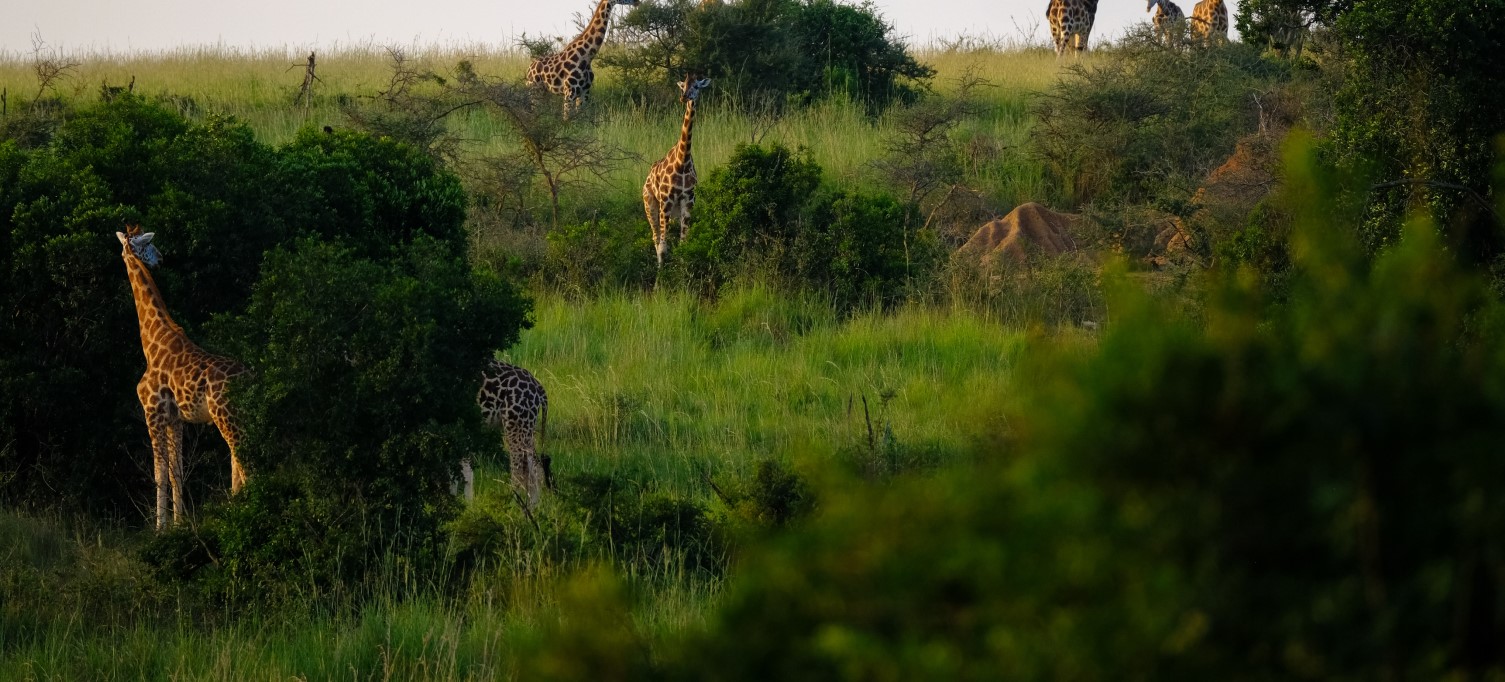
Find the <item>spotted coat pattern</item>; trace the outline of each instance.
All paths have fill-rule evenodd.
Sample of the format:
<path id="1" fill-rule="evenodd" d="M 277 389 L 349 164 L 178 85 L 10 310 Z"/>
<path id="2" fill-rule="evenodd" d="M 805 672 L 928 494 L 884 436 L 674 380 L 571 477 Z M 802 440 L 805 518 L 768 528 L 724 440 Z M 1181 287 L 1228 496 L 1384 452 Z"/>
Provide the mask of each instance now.
<path id="1" fill-rule="evenodd" d="M 136 388 L 152 442 L 156 491 L 156 528 L 161 529 L 167 525 L 170 489 L 172 522 L 181 522 L 187 510 L 183 495 L 184 473 L 182 459 L 183 423 L 214 423 L 229 447 L 231 468 L 231 493 L 238 492 L 246 480 L 246 472 L 236 454 L 240 435 L 226 393 L 228 383 L 248 370 L 237 361 L 208 353 L 189 340 L 169 314 L 141 252 L 149 246 L 152 234 L 141 235 L 139 227 L 131 226 L 126 233 L 117 232 L 132 289 L 147 368 Z"/>
<path id="2" fill-rule="evenodd" d="M 1046 12 L 1056 53 L 1059 58 L 1069 51 L 1077 55 L 1087 49 L 1089 36 L 1094 22 L 1098 0 L 1050 0 Z"/>
<path id="3" fill-rule="evenodd" d="M 620 4 L 635 6 L 639 4 L 639 0 L 599 0 L 590 22 L 580 34 L 559 52 L 536 59 L 531 64 L 524 81 L 530 86 L 541 85 L 549 92 L 563 96 L 563 117 L 568 118 L 573 109 L 578 110 L 588 95 L 594 81 L 594 74 L 590 64 L 605 40 L 612 5 Z"/>
<path id="4" fill-rule="evenodd" d="M 643 203 L 655 246 L 658 265 L 662 266 L 664 257 L 668 250 L 668 235 L 670 222 L 677 217 L 680 225 L 679 240 L 684 240 L 687 235 L 687 222 L 694 204 L 697 176 L 691 152 L 691 144 L 693 120 L 699 93 L 711 83 L 710 79 L 697 79 L 689 77 L 679 83 L 681 98 L 686 106 L 679 142 L 661 159 L 652 166 L 643 186 Z"/>
<path id="5" fill-rule="evenodd" d="M 536 507 L 548 475 L 540 459 L 539 446 L 547 421 L 548 399 L 543 385 L 526 369 L 493 359 L 483 372 L 483 381 L 477 399 L 487 426 L 502 428 L 514 489 L 527 500 L 529 508 Z M 473 473 L 470 461 L 466 460 L 462 464 L 467 499 L 473 499 Z"/>
<path id="6" fill-rule="evenodd" d="M 1229 23 L 1228 10 L 1224 0 L 1203 0 L 1195 5 L 1189 28 L 1194 42 L 1210 45 L 1216 42 L 1226 42 L 1228 38 Z"/>
<path id="7" fill-rule="evenodd" d="M 1163 42 L 1169 43 L 1176 36 L 1180 34 L 1182 24 L 1185 20 L 1185 16 L 1181 8 L 1169 0 L 1149 0 L 1147 10 L 1155 10 L 1152 19 L 1157 35 Z"/>

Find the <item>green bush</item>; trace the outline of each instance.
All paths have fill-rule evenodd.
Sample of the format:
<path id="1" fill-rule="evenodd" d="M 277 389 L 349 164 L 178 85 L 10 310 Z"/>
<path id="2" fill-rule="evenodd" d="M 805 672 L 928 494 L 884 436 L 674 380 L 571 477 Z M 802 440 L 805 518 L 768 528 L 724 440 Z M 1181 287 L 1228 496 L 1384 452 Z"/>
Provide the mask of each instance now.
<path id="1" fill-rule="evenodd" d="M 1147 202 L 1159 196 L 1185 193 L 1232 153 L 1238 139 L 1259 129 L 1259 107 L 1250 94 L 1265 92 L 1289 76 L 1284 66 L 1260 58 L 1258 51 L 1239 42 L 1206 49 L 1174 49 L 1158 43 L 1147 28 L 1130 33 L 1111 59 L 1089 67 L 1073 66 L 1035 106 L 1039 122 L 1030 132 L 1029 146 L 1056 185 L 1062 201 L 1076 205 L 1109 198 L 1127 202 Z"/>
<path id="2" fill-rule="evenodd" d="M 1354 199 L 1373 203 L 1364 218 L 1363 240 L 1373 252 L 1399 238 L 1403 219 L 1415 206 L 1422 206 L 1443 226 L 1451 244 L 1475 264 L 1486 263 L 1505 251 L 1505 241 L 1490 210 L 1490 171 L 1495 159 L 1494 139 L 1505 131 L 1505 92 L 1497 85 L 1505 79 L 1505 63 L 1489 56 L 1505 53 L 1505 1 L 1499 0 L 1382 0 L 1354 4 L 1333 25 L 1341 46 L 1338 72 L 1343 75 L 1335 97 L 1335 119 L 1327 147 L 1338 161 L 1367 175 L 1375 187 L 1357 187 Z"/>
<path id="3" fill-rule="evenodd" d="M 744 107 L 780 107 L 835 96 L 849 97 L 865 103 L 874 114 L 892 102 L 913 99 L 934 71 L 917 62 L 872 4 L 848 5 L 825 0 L 757 0 L 700 6 L 687 0 L 644 4 L 621 20 L 618 30 L 629 47 L 601 55 L 601 64 L 623 69 L 634 84 L 664 88 L 682 79 L 687 72 L 715 79 L 716 88 Z"/>
<path id="4" fill-rule="evenodd" d="M 547 234 L 548 252 L 544 270 L 553 285 L 576 295 L 587 295 L 618 288 L 639 288 L 652 283 L 654 275 L 653 245 L 648 231 L 636 229 L 627 230 L 618 225 L 614 227 L 603 220 L 591 220 L 577 225 L 568 225 Z"/>
<path id="5" fill-rule="evenodd" d="M 697 197 L 700 208 L 688 239 L 674 252 L 683 278 L 712 291 L 735 279 L 763 279 L 791 289 L 807 288 L 829 297 L 840 311 L 865 305 L 894 303 L 903 297 L 912 279 L 929 277 L 941 258 L 938 238 L 928 231 L 910 232 L 909 209 L 890 197 L 821 187 L 821 168 L 807 157 L 777 145 L 767 148 L 741 144 L 725 166 L 715 169 L 699 187 Z"/>
<path id="6" fill-rule="evenodd" d="M 399 544 L 401 552 L 440 556 L 440 527 L 456 509 L 452 490 L 461 458 L 499 455 L 500 438 L 482 424 L 475 400 L 483 364 L 496 350 L 514 343 L 529 311 L 526 302 L 498 278 L 473 272 L 453 246 L 420 236 L 385 260 L 367 260 L 345 246 L 307 239 L 270 253 L 245 313 L 215 322 L 234 354 L 256 370 L 237 386 L 233 401 L 244 433 L 242 455 L 252 473 L 251 487 L 267 486 L 279 493 L 257 492 L 232 499 L 209 528 L 217 536 L 220 570 L 235 569 L 237 579 L 272 584 L 291 577 L 306 580 L 355 575 Z M 267 537 L 286 537 L 285 543 L 266 544 Z"/>

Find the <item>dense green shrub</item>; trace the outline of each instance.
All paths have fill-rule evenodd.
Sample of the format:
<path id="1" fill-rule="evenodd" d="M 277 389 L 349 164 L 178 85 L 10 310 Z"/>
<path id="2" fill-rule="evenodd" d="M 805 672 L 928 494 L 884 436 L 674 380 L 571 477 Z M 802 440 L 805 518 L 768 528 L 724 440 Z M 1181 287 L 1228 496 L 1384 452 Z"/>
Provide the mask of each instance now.
<path id="1" fill-rule="evenodd" d="M 1505 131 L 1505 62 L 1493 56 L 1505 53 L 1505 0 L 1381 0 L 1356 4 L 1334 23 L 1341 44 L 1342 81 L 1335 100 L 1336 117 L 1328 146 L 1340 162 L 1367 174 L 1376 187 L 1358 187 L 1361 200 L 1374 202 L 1363 223 L 1363 241 L 1372 252 L 1398 238 L 1403 217 L 1415 206 L 1424 206 L 1446 230 L 1450 240 L 1472 263 L 1486 263 L 1505 251 L 1505 240 L 1490 213 L 1490 170 L 1494 161 L 1494 138 Z"/>
<path id="2" fill-rule="evenodd" d="M 1040 122 L 1030 133 L 1030 149 L 1044 164 L 1063 201 L 1077 205 L 1102 198 L 1142 203 L 1162 195 L 1185 194 L 1231 154 L 1238 139 L 1260 129 L 1259 106 L 1251 94 L 1263 93 L 1288 76 L 1283 66 L 1261 58 L 1255 49 L 1239 42 L 1208 49 L 1174 49 L 1158 43 L 1147 29 L 1129 33 L 1113 58 L 1089 67 L 1075 66 L 1044 95 L 1035 109 Z"/>
<path id="3" fill-rule="evenodd" d="M 871 3 L 848 5 L 825 0 L 759 0 L 701 5 L 684 0 L 650 3 L 624 16 L 618 29 L 630 47 L 601 55 L 601 64 L 623 68 L 636 83 L 666 86 L 683 78 L 686 72 L 713 78 L 718 89 L 743 106 L 780 106 L 840 95 L 865 102 L 874 113 L 893 101 L 913 98 L 934 70 L 918 63 Z"/>
<path id="4" fill-rule="evenodd" d="M 310 128 L 302 130 L 296 139 L 279 150 L 277 170 L 279 210 L 292 221 L 294 228 L 324 239 L 339 240 L 362 256 L 377 257 L 395 254 L 420 235 L 431 237 L 458 254 L 466 247 L 464 224 L 466 196 L 457 176 L 440 170 L 435 160 L 406 144 L 351 131 L 319 132 Z"/>
<path id="5" fill-rule="evenodd" d="M 807 287 L 829 297 L 839 309 L 847 310 L 860 305 L 893 303 L 901 298 L 911 278 L 928 277 L 941 258 L 937 238 L 931 233 L 909 231 L 909 209 L 890 197 L 821 187 L 821 168 L 807 157 L 777 145 L 767 148 L 741 144 L 725 166 L 715 169 L 698 188 L 696 219 L 688 239 L 674 252 L 685 278 L 712 290 L 735 278 L 765 279 L 792 288 Z"/>
<path id="6" fill-rule="evenodd" d="M 238 385 L 234 398 L 244 435 L 243 457 L 252 472 L 251 487 L 274 486 L 278 494 L 255 493 L 232 500 L 209 528 L 217 537 L 220 568 L 242 571 L 241 579 L 275 582 L 289 576 L 335 576 L 361 570 L 395 543 L 439 557 L 439 527 L 455 510 L 452 486 L 464 456 L 487 458 L 498 454 L 500 438 L 482 424 L 475 399 L 483 363 L 495 350 L 514 343 L 527 315 L 527 304 L 499 278 L 475 273 L 453 247 L 421 235 L 386 259 L 365 259 L 346 246 L 308 239 L 270 253 L 245 313 L 215 322 L 233 354 L 256 370 Z M 268 533 L 289 538 L 276 550 L 253 540 Z"/>
<path id="7" fill-rule="evenodd" d="M 596 293 L 613 288 L 637 288 L 652 282 L 654 275 L 653 245 L 648 230 L 626 229 L 603 220 L 590 220 L 578 225 L 566 225 L 547 234 L 548 251 L 544 269 L 553 285 L 573 294 L 583 295 Z"/>

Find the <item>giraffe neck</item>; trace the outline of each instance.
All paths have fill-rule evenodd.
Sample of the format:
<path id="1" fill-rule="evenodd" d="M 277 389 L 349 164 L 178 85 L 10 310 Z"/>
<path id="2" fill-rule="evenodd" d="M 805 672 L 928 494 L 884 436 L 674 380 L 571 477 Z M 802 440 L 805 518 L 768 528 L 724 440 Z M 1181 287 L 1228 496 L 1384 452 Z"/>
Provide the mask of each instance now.
<path id="1" fill-rule="evenodd" d="M 144 263 L 133 257 L 125 257 L 126 265 L 132 289 L 138 320 L 144 355 L 147 348 L 155 344 L 160 344 L 172 337 L 182 337 L 186 342 L 186 337 L 181 327 L 171 318 L 153 278 Z M 152 362 L 152 357 L 147 353 L 148 362 Z"/>
<path id="2" fill-rule="evenodd" d="M 694 113 L 696 104 L 696 100 L 689 100 L 686 104 L 686 111 L 682 127 L 681 137 L 676 147 L 680 161 L 690 158 L 693 121 Z"/>
<path id="3" fill-rule="evenodd" d="M 588 63 L 593 57 L 603 44 L 613 0 L 600 0 L 593 14 L 590 22 L 582 33 L 573 41 L 565 52 L 570 53 L 579 53 L 582 63 Z"/>

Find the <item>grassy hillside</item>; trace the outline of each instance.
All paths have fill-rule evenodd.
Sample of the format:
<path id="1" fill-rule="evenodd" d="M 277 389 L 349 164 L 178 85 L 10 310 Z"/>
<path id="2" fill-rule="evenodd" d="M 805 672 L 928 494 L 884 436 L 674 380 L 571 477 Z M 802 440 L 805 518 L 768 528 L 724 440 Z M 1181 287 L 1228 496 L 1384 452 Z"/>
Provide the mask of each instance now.
<path id="1" fill-rule="evenodd" d="M 87 54 L 68 57 L 76 65 L 48 92 L 70 101 L 97 99 L 102 85 L 123 86 L 135 79 L 136 93 L 168 99 L 191 118 L 223 113 L 249 123 L 263 142 L 285 143 L 303 126 L 344 125 L 341 106 L 371 96 L 385 87 L 391 74 L 389 52 L 372 47 L 319 54 L 314 103 L 308 112 L 294 104 L 307 54 L 281 49 L 250 51 L 221 48 L 150 54 Z M 696 165 L 707 169 L 723 163 L 737 144 L 758 140 L 808 148 L 825 171 L 846 182 L 863 182 L 868 164 L 884 152 L 884 139 L 893 131 L 891 117 L 871 120 L 853 103 L 836 101 L 793 112 L 770 128 L 717 102 L 714 84 L 697 116 L 695 144 Z M 1030 123 L 1030 95 L 1047 87 L 1062 69 L 1053 54 L 1045 50 L 920 53 L 917 57 L 937 70 L 933 85 L 938 92 L 950 92 L 962 74 L 970 71 L 990 83 L 981 93 L 986 110 L 966 124 L 963 135 L 987 137 L 1009 149 L 1022 145 Z M 682 109 L 639 106 L 623 96 L 611 69 L 599 69 L 594 99 L 602 110 L 601 137 L 637 157 L 614 168 L 608 177 L 608 193 L 620 201 L 635 200 L 647 168 L 677 141 Z M 469 60 L 480 75 L 520 79 L 528 63 L 525 55 L 488 46 L 451 46 L 405 50 L 406 57 L 417 67 L 449 75 L 460 60 Z M 1044 190 L 1039 169 L 1032 164 L 1012 161 L 980 170 L 982 187 L 1004 205 L 1040 198 Z M 484 156 L 509 145 L 501 120 L 483 109 L 450 118 L 452 129 L 466 141 L 467 154 Z M 8 90 L 11 103 L 36 98 L 38 86 L 29 55 L 0 56 L 0 87 Z"/>
<path id="2" fill-rule="evenodd" d="M 609 296 L 582 304 L 549 297 L 538 302 L 536 325 L 509 354 L 533 370 L 550 390 L 551 408 L 546 445 L 561 481 L 586 473 L 610 475 L 640 488 L 695 500 L 719 514 L 730 513 L 704 481 L 744 479 L 761 460 L 780 460 L 812 473 L 831 468 L 881 475 L 938 465 L 970 453 L 975 425 L 992 423 L 1026 343 L 1024 335 L 968 313 L 915 309 L 838 319 L 820 300 L 783 298 L 765 290 L 747 290 L 709 304 L 684 295 Z M 399 593 L 443 587 L 444 577 L 414 574 L 394 565 L 379 583 L 349 587 L 368 602 L 358 610 L 285 620 L 273 613 L 221 611 L 154 581 L 135 554 L 143 538 L 97 531 L 56 518 L 32 518 L 7 512 L 0 516 L 0 668 L 21 679 L 279 679 L 294 676 L 399 679 L 485 679 L 508 674 L 516 654 L 562 620 L 557 583 L 587 564 L 551 559 L 548 547 L 531 545 L 502 553 L 518 562 L 483 565 L 456 598 L 398 599 Z M 722 580 L 681 566 L 643 564 L 626 575 L 640 591 L 630 618 L 644 634 L 668 637 L 700 623 Z M 526 530 L 495 462 L 480 465 L 474 519 L 495 518 Z"/>

